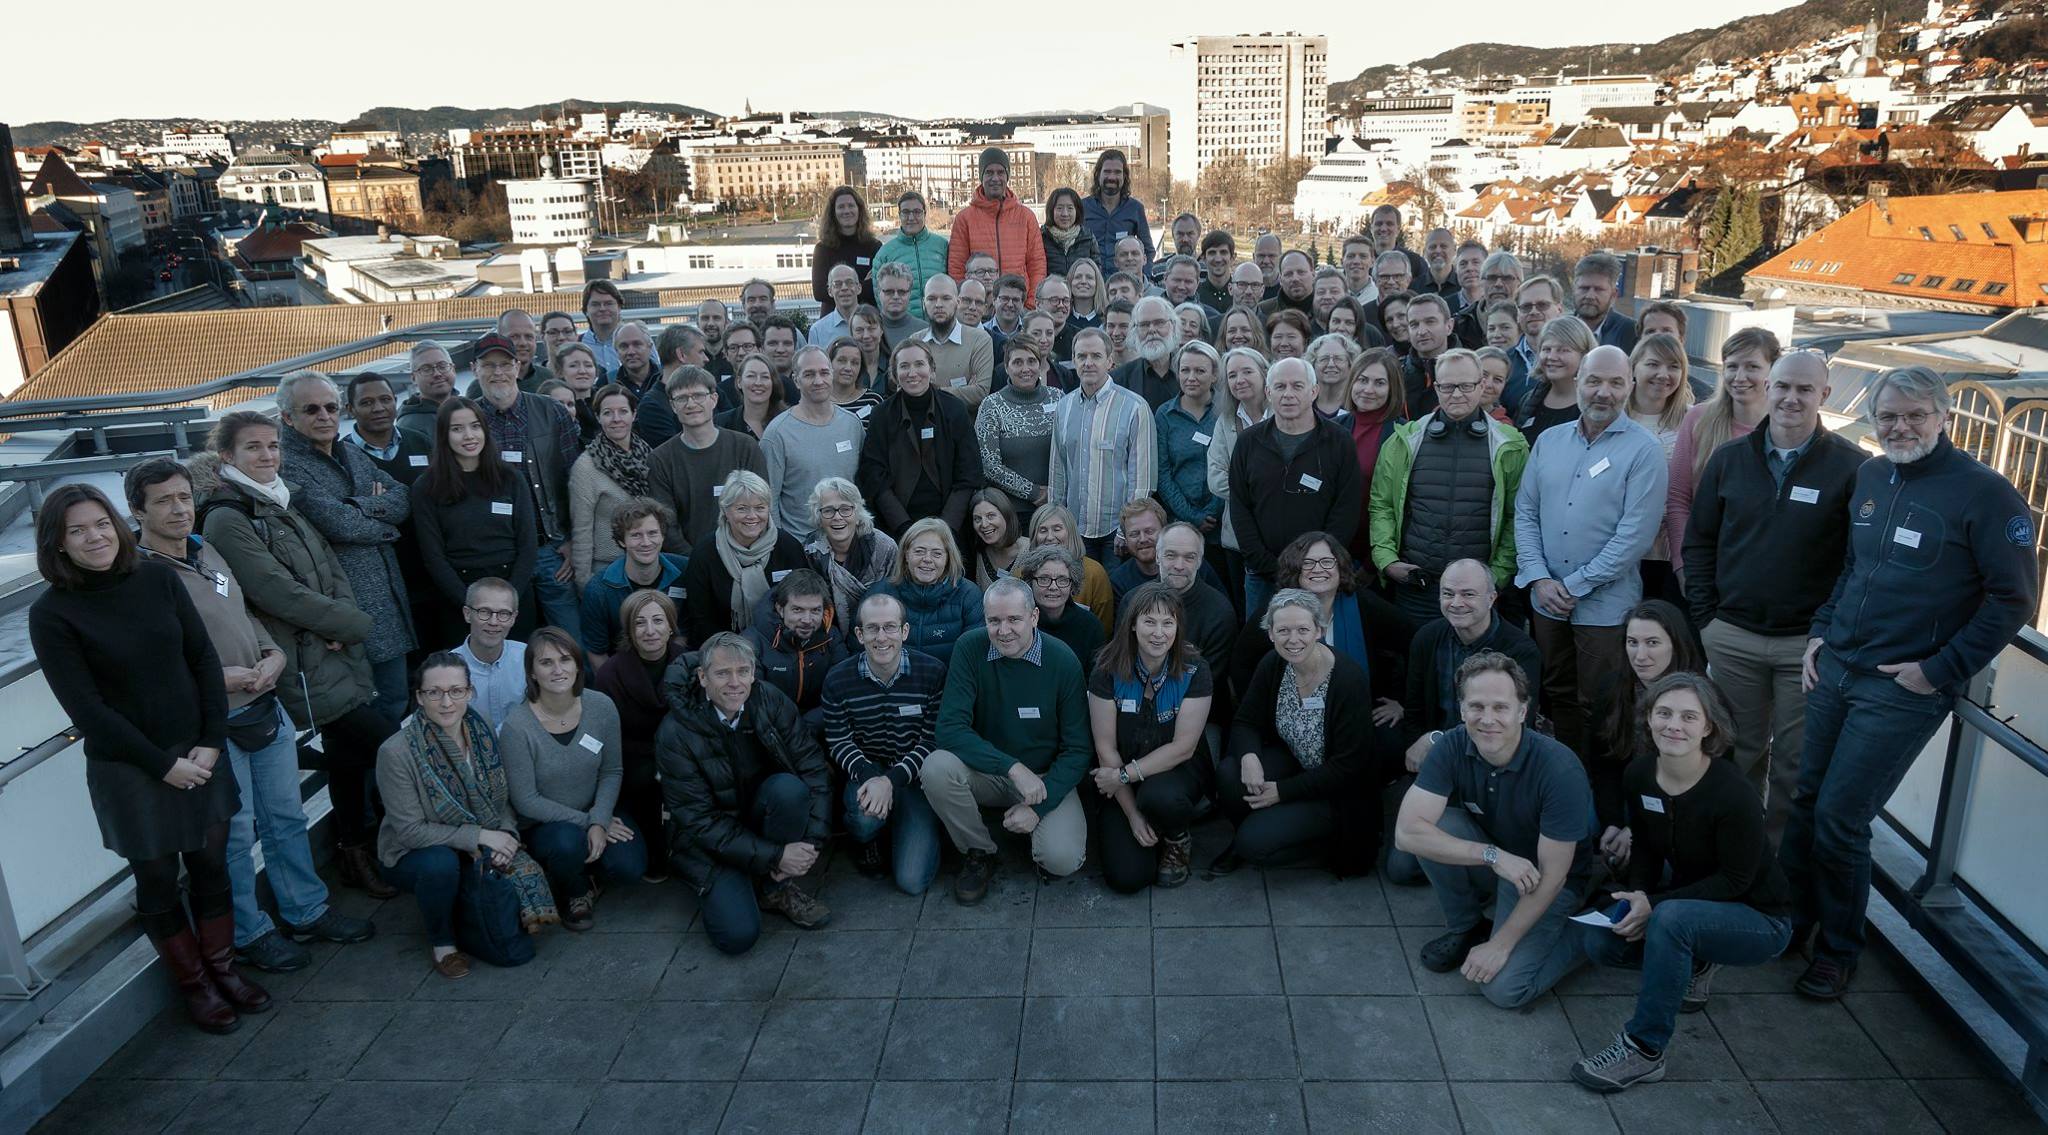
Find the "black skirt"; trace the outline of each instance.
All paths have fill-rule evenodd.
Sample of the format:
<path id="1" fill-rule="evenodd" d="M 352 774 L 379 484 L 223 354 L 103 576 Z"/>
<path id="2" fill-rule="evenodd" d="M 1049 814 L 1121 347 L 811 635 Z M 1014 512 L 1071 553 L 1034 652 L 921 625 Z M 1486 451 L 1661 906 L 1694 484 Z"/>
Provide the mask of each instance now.
<path id="1" fill-rule="evenodd" d="M 223 750 L 210 779 L 197 789 L 177 789 L 132 764 L 87 758 L 86 780 L 105 848 L 131 860 L 151 859 L 204 847 L 208 829 L 233 817 L 240 805 L 239 791 L 227 751 Z"/>

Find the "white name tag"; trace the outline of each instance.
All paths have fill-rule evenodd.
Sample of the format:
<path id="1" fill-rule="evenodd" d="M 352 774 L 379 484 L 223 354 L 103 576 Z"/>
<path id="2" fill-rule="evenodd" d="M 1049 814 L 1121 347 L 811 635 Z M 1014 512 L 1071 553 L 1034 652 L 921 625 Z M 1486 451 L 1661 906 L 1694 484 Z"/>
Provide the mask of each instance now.
<path id="1" fill-rule="evenodd" d="M 920 432 L 921 439 L 930 440 L 935 437 L 935 431 L 933 427 L 923 427 Z"/>
<path id="2" fill-rule="evenodd" d="M 1130 713 L 1137 713 L 1139 704 L 1136 699 L 1122 699 L 1120 702 L 1120 708 L 1121 712 Z"/>
<path id="3" fill-rule="evenodd" d="M 1464 802 L 1463 805 L 1470 813 L 1477 815 L 1484 815 L 1483 809 L 1478 804 L 1471 802 Z"/>
<path id="4" fill-rule="evenodd" d="M 855 264 L 858 266 L 869 266 L 871 262 L 869 257 L 863 256 L 855 257 Z"/>
<path id="5" fill-rule="evenodd" d="M 1640 799 L 1643 806 L 1647 811 L 1660 814 L 1665 812 L 1663 802 L 1660 798 L 1644 794 Z"/>
<path id="6" fill-rule="evenodd" d="M 1048 402 L 1043 407 L 1044 412 L 1048 414 L 1056 414 L 1058 411 L 1058 404 L 1055 402 Z"/>
<path id="7" fill-rule="evenodd" d="M 1199 432 L 1194 432 L 1191 436 L 1194 443 L 1205 445 L 1210 444 L 1212 440 L 1211 435 Z"/>
<path id="8" fill-rule="evenodd" d="M 685 588 L 680 586 L 672 586 L 666 589 L 668 596 L 673 599 L 682 600 L 687 598 L 687 592 Z"/>
<path id="9" fill-rule="evenodd" d="M 1040 719 L 1040 711 L 1038 707 L 1018 707 L 1018 714 L 1020 719 L 1031 720 L 1035 720 Z"/>
<path id="10" fill-rule="evenodd" d="M 578 738 L 578 744 L 583 748 L 593 753 L 600 753 L 602 749 L 602 741 L 591 734 L 585 733 Z"/>
<path id="11" fill-rule="evenodd" d="M 956 388 L 962 388 L 968 386 L 968 379 L 964 376 L 960 376 L 952 379 L 950 385 Z"/>
<path id="12" fill-rule="evenodd" d="M 495 515 L 508 516 L 513 515 L 514 509 L 511 502 L 491 502 L 491 513 Z"/>
<path id="13" fill-rule="evenodd" d="M 770 578 L 772 583 L 779 583 L 790 574 L 790 569 L 776 571 L 771 573 Z"/>
<path id="14" fill-rule="evenodd" d="M 1608 458 L 1603 457 L 1587 470 L 1589 479 L 1596 478 L 1603 473 L 1609 468 L 1611 463 Z"/>
<path id="15" fill-rule="evenodd" d="M 429 459 L 427 455 L 409 455 L 408 461 L 411 467 L 420 468 L 428 467 Z"/>
<path id="16" fill-rule="evenodd" d="M 515 451 L 505 450 L 501 452 L 501 458 L 508 463 L 523 463 L 523 451 Z"/>
<path id="17" fill-rule="evenodd" d="M 836 452 L 841 453 L 851 452 L 854 449 L 852 441 L 842 439 L 837 442 L 835 448 Z"/>
<path id="18" fill-rule="evenodd" d="M 1323 710 L 1325 707 L 1325 698 L 1318 696 L 1305 697 L 1301 699 L 1301 705 L 1304 710 Z"/>
<path id="19" fill-rule="evenodd" d="M 720 484 L 711 487 L 711 494 L 715 499 L 721 497 L 724 485 Z"/>
<path id="20" fill-rule="evenodd" d="M 1819 501 L 1819 493 L 1816 488 L 1803 486 L 1794 486 L 1790 491 L 1790 499 L 1796 502 L 1812 504 Z"/>
<path id="21" fill-rule="evenodd" d="M 857 417 L 863 420 L 867 419 L 874 408 L 870 405 L 861 405 L 854 412 Z"/>
<path id="22" fill-rule="evenodd" d="M 921 705 L 915 704 L 902 704 L 897 707 L 897 715 L 900 717 L 919 717 L 922 713 L 922 709 Z"/>
<path id="23" fill-rule="evenodd" d="M 1922 539 L 1922 534 L 1918 531 L 1902 527 L 1895 529 L 1894 542 L 1916 550 L 1920 546 Z"/>
<path id="24" fill-rule="evenodd" d="M 216 574 L 214 578 L 215 580 L 215 588 L 219 596 L 226 597 L 229 595 L 229 578 L 224 574 Z"/>
<path id="25" fill-rule="evenodd" d="M 1118 240 L 1127 238 L 1130 234 L 1128 230 L 1124 230 L 1115 232 L 1113 239 Z"/>
<path id="26" fill-rule="evenodd" d="M 1304 473 L 1300 478 L 1300 484 L 1305 488 L 1311 491 L 1316 491 L 1320 489 L 1323 483 L 1321 479 Z"/>

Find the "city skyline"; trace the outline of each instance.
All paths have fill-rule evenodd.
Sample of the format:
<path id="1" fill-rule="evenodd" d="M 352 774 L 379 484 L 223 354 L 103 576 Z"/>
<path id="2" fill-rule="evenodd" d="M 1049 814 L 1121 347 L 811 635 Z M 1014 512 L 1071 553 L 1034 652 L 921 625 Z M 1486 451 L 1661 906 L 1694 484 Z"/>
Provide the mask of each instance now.
<path id="1" fill-rule="evenodd" d="M 1303 2 L 1281 3 L 1256 23 L 1247 23 L 1242 6 L 1215 0 L 1184 0 L 1169 28 L 1132 6 L 1091 14 L 1088 28 L 1096 41 L 1125 47 L 1129 65 L 1093 71 L 1060 65 L 1074 49 L 1067 33 L 1034 22 L 969 24 L 939 18 L 924 32 L 936 45 L 920 65 L 860 67 L 849 78 L 822 67 L 764 68 L 758 54 L 720 50 L 698 59 L 688 45 L 704 38 L 732 44 L 755 34 L 745 11 L 727 7 L 704 13 L 681 31 L 680 67 L 661 66 L 659 53 L 635 66 L 614 67 L 608 50 L 596 46 L 559 72 L 544 69 L 534 44 L 481 46 L 476 22 L 461 11 L 404 6 L 384 0 L 359 8 L 359 26 L 325 30 L 316 50 L 336 66 L 317 67 L 318 82 L 252 87 L 248 70 L 199 66 L 184 85 L 166 79 L 165 67 L 264 49 L 252 40 L 232 41 L 217 24 L 157 21 L 135 0 L 116 0 L 108 12 L 114 27 L 152 27 L 152 32 L 96 45 L 90 84 L 81 84 L 77 59 L 58 53 L 16 54 L 0 104 L 0 117 L 16 122 L 173 118 L 345 120 L 373 106 L 522 106 L 569 98 L 672 102 L 736 115 L 749 100 L 756 108 L 875 111 L 916 118 L 983 117 L 1061 110 L 1101 110 L 1135 101 L 1167 102 L 1172 72 L 1167 46 L 1187 35 L 1290 32 L 1330 37 L 1330 81 L 1345 81 L 1371 65 L 1422 58 L 1474 40 L 1478 28 L 1487 40 L 1559 47 L 1587 39 L 1585 25 L 1557 20 L 1545 9 L 1499 0 L 1481 0 L 1461 7 L 1455 25 L 1431 20 L 1424 6 L 1373 12 Z M 1709 15 L 1684 6 L 1654 6 L 1597 38 L 1611 42 L 1651 42 L 1671 34 L 1792 6 L 1794 0 L 1722 0 Z M 792 58 L 827 50 L 811 32 L 836 6 L 807 1 L 787 6 Z M 495 9 L 510 28 L 535 30 L 560 21 L 560 8 L 516 0 Z M 642 30 L 622 19 L 589 34 L 642 45 Z M 877 45 L 901 34 L 887 20 L 866 23 Z M 994 77 L 969 91 L 951 80 L 955 73 Z M 991 55 L 1012 57 L 963 71 L 958 64 Z M 1040 83 L 1004 82 L 1011 75 L 1048 76 Z"/>

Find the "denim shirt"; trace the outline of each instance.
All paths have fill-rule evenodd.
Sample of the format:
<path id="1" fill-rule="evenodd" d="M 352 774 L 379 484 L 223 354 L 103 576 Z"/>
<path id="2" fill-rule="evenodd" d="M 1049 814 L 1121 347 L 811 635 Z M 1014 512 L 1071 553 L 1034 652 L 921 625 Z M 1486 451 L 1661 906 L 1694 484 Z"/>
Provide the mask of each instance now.
<path id="1" fill-rule="evenodd" d="M 1524 587 L 1546 578 L 1555 580 L 1579 601 L 1568 617 L 1536 607 L 1539 612 L 1583 626 L 1620 626 L 1628 610 L 1641 600 L 1640 562 L 1655 542 L 1667 493 L 1668 469 L 1657 437 L 1623 413 L 1599 435 L 1588 442 L 1576 421 L 1553 426 L 1539 436 L 1524 471 L 1514 512 L 1519 568 L 1515 582 Z"/>

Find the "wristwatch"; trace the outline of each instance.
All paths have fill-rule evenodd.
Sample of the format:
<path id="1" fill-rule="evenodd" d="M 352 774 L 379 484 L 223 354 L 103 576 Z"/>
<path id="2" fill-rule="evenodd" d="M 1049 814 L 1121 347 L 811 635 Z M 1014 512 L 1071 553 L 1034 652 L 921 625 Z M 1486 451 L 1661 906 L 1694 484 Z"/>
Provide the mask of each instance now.
<path id="1" fill-rule="evenodd" d="M 1130 783 L 1128 765 L 1120 765 L 1117 772 L 1119 783 L 1126 785 Z"/>
<path id="2" fill-rule="evenodd" d="M 1500 850 L 1494 845 L 1488 844 L 1483 848 L 1482 855 L 1485 864 L 1490 867 L 1497 865 Z"/>

